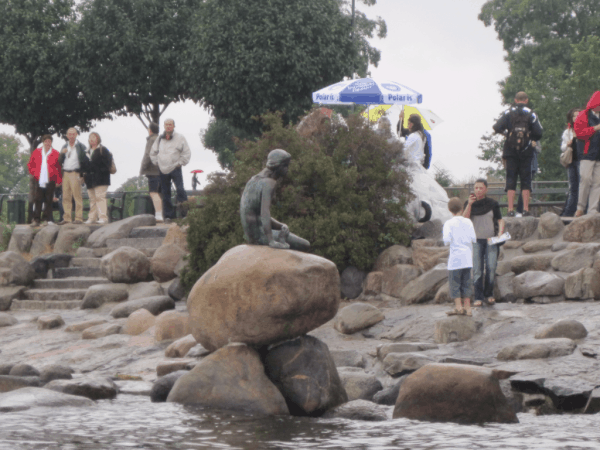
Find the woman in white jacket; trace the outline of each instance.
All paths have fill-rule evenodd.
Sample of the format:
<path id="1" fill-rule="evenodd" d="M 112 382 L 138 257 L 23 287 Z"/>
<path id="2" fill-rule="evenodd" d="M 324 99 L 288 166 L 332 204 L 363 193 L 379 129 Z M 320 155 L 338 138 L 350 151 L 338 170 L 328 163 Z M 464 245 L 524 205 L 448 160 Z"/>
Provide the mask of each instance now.
<path id="1" fill-rule="evenodd" d="M 409 135 L 405 138 L 404 145 L 404 152 L 407 159 L 412 163 L 413 162 L 423 166 L 425 155 L 424 151 L 426 138 L 423 131 L 423 127 L 420 114 L 410 114 L 408 121 L 408 129 Z M 404 138 L 401 138 L 401 143 L 402 141 Z"/>
<path id="2" fill-rule="evenodd" d="M 572 162 L 567 167 L 569 190 L 566 204 L 561 216 L 568 217 L 573 217 L 576 212 L 578 200 L 578 194 L 580 181 L 579 170 L 579 161 L 577 151 L 576 138 L 573 127 L 574 122 L 581 109 L 579 108 L 572 108 L 567 114 L 567 127 L 564 131 L 562 136 L 561 153 L 563 153 L 570 149 L 572 152 Z"/>

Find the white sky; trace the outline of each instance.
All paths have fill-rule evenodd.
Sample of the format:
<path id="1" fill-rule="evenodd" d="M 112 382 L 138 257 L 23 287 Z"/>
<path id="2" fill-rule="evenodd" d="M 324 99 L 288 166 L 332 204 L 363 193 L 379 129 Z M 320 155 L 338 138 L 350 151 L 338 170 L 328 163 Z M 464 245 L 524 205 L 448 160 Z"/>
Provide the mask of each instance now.
<path id="1" fill-rule="evenodd" d="M 485 28 L 477 17 L 485 0 L 429 0 L 425 2 L 410 0 L 378 0 L 376 7 L 367 7 L 358 2 L 356 6 L 370 17 L 381 16 L 387 22 L 388 34 L 384 40 L 375 39 L 373 44 L 383 52 L 379 67 L 370 69 L 374 77 L 393 80 L 412 88 L 423 94 L 423 103 L 445 121 L 432 131 L 433 147 L 433 164 L 448 169 L 457 182 L 478 175 L 482 162 L 477 159 L 479 142 L 482 135 L 490 131 L 493 123 L 502 111 L 501 97 L 497 83 L 509 74 L 501 43 L 492 28 Z M 147 132 L 136 117 L 120 118 L 98 122 L 92 129 L 100 134 L 104 144 L 114 155 L 118 171 L 112 178 L 111 192 L 115 190 L 129 178 L 138 175 L 146 140 Z M 177 131 L 185 135 L 192 151 L 192 160 L 183 170 L 186 189 L 191 189 L 191 170 L 202 169 L 207 173 L 221 170 L 214 153 L 201 147 L 200 133 L 208 124 L 210 114 L 190 101 L 170 105 L 162 116 L 161 121 L 169 117 L 175 119 Z M 0 124 L 0 132 L 14 133 L 14 127 Z M 84 133 L 79 139 L 87 145 L 88 133 Z M 54 147 L 62 146 L 62 140 L 55 138 Z M 205 185 L 205 174 L 201 174 L 201 186 Z"/>

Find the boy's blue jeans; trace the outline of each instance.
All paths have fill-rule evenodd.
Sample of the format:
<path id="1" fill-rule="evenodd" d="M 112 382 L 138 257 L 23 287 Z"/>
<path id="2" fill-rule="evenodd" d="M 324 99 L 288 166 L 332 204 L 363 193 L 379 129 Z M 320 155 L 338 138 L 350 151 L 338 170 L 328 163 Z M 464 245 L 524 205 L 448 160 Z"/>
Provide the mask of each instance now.
<path id="1" fill-rule="evenodd" d="M 487 239 L 477 239 L 477 242 L 473 244 L 473 269 L 474 301 L 480 300 L 483 301 L 493 296 L 494 283 L 499 249 L 498 245 L 488 245 Z"/>

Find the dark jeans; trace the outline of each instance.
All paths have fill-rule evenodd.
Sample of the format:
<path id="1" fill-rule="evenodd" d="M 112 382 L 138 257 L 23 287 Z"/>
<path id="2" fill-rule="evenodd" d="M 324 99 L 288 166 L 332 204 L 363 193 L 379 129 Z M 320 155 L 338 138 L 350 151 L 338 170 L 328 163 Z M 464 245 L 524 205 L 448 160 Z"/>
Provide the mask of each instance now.
<path id="1" fill-rule="evenodd" d="M 173 181 L 175 185 L 177 194 L 176 195 L 177 202 L 180 204 L 188 199 L 184 187 L 183 182 L 182 169 L 180 167 L 167 174 L 159 173 L 163 206 L 163 219 L 172 219 L 176 218 L 176 212 L 171 200 L 171 181 Z"/>
<path id="2" fill-rule="evenodd" d="M 568 180 L 569 184 L 569 190 L 567 199 L 564 210 L 561 216 L 568 217 L 573 217 L 577 209 L 579 189 L 580 180 L 579 171 L 579 161 L 575 161 L 567 167 Z"/>
<path id="3" fill-rule="evenodd" d="M 473 274 L 474 296 L 475 301 L 479 300 L 484 301 L 493 296 L 493 292 L 495 277 L 495 272 L 497 264 L 499 249 L 498 245 L 488 245 L 487 239 L 477 239 L 477 242 L 473 244 Z"/>
<path id="4" fill-rule="evenodd" d="M 516 213 L 517 212 L 521 214 L 523 213 L 523 202 L 522 189 L 519 193 L 516 209 Z M 535 176 L 535 172 L 532 171 L 531 176 L 531 182 L 533 182 Z M 533 189 L 530 189 L 530 200 L 529 204 L 531 205 L 531 194 L 533 193 Z"/>
<path id="5" fill-rule="evenodd" d="M 36 182 L 36 186 L 34 202 L 33 221 L 34 220 L 39 222 L 42 214 L 42 204 L 44 204 L 43 219 L 45 221 L 52 221 L 52 216 L 53 206 L 52 208 L 55 185 L 54 181 L 47 183 L 45 188 L 41 188 L 38 181 Z"/>

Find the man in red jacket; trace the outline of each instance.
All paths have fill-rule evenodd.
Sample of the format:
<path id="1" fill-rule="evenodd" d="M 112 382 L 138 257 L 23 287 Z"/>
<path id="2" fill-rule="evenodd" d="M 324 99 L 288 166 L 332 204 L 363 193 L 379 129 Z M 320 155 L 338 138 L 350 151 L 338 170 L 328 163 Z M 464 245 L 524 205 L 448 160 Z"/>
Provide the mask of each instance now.
<path id="1" fill-rule="evenodd" d="M 39 226 L 43 202 L 45 206 L 44 213 L 44 226 L 47 222 L 52 221 L 52 207 L 54 191 L 56 186 L 61 184 L 62 180 L 60 172 L 59 156 L 59 152 L 52 148 L 52 135 L 42 135 L 42 146 L 36 149 L 32 154 L 28 164 L 28 170 L 31 175 L 36 181 L 36 187 L 34 201 L 34 207 L 32 227 Z"/>
<path id="2" fill-rule="evenodd" d="M 587 205 L 588 213 L 598 213 L 600 197 L 600 133 L 596 132 L 600 130 L 600 91 L 596 91 L 590 99 L 585 110 L 579 113 L 574 123 L 574 129 L 577 139 L 577 157 L 580 161 L 580 179 L 578 203 L 577 210 L 574 217 L 580 217 L 584 212 Z"/>

